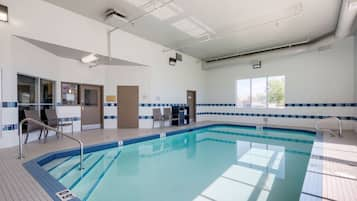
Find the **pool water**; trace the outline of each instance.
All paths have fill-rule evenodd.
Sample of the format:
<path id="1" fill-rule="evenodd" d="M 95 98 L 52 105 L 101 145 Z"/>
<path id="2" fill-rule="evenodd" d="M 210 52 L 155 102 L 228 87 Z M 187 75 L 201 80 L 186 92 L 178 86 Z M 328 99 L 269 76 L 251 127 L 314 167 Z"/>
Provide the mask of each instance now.
<path id="1" fill-rule="evenodd" d="M 313 134 L 307 132 L 269 129 L 258 131 L 254 128 L 233 126 L 213 126 L 173 136 L 115 148 L 85 154 L 84 161 L 85 170 L 78 171 L 78 156 L 57 159 L 43 166 L 50 174 L 70 190 L 83 201 L 112 201 L 116 200 L 131 201 L 235 201 L 251 201 L 255 200 L 268 201 L 293 201 L 299 199 L 314 138 Z"/>

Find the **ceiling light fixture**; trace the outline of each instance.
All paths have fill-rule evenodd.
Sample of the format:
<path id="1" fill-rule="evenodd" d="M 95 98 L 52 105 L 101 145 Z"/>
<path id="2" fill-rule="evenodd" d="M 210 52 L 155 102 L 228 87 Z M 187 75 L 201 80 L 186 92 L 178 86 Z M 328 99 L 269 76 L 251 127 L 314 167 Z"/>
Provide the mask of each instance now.
<path id="1" fill-rule="evenodd" d="M 156 0 L 156 1 L 149 2 L 142 6 L 142 8 L 145 12 L 149 13 L 160 20 L 166 20 L 173 17 L 177 16 L 180 13 L 184 12 L 184 10 L 174 3 L 169 1 L 160 1 Z"/>
<path id="2" fill-rule="evenodd" d="M 82 63 L 89 64 L 94 62 L 98 60 L 99 58 L 94 55 L 96 54 L 90 54 L 90 55 L 83 57 L 81 60 Z"/>
<path id="3" fill-rule="evenodd" d="M 191 18 L 185 18 L 178 21 L 172 24 L 172 26 L 173 26 L 179 30 L 195 38 L 199 38 L 206 37 L 211 34 L 216 34 L 216 32 L 211 28 L 202 22 L 197 19 L 193 17 L 189 17 Z"/>
<path id="4" fill-rule="evenodd" d="M 8 7 L 0 4 L 0 21 L 7 22 L 8 22 Z"/>

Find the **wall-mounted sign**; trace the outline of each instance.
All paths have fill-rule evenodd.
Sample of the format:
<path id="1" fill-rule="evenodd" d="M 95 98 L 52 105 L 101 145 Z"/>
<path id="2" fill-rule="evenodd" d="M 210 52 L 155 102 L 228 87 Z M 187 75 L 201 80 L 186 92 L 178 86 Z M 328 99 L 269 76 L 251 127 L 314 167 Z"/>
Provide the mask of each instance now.
<path id="1" fill-rule="evenodd" d="M 106 102 L 116 102 L 116 96 L 106 96 Z"/>

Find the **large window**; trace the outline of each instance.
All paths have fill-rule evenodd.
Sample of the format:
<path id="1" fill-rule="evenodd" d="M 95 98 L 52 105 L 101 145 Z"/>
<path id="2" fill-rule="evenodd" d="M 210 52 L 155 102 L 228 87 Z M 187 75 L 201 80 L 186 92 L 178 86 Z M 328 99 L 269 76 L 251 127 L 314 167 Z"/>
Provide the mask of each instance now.
<path id="1" fill-rule="evenodd" d="M 250 107 L 251 105 L 251 81 L 250 79 L 246 79 L 244 80 L 238 80 L 237 83 L 237 104 L 242 107 Z"/>
<path id="2" fill-rule="evenodd" d="M 25 118 L 24 111 L 27 110 L 33 110 L 37 111 L 40 116 L 42 120 L 45 120 L 45 109 L 54 108 L 55 104 L 55 81 L 48 80 L 19 74 L 17 78 L 18 92 L 19 117 L 19 121 Z"/>
<path id="3" fill-rule="evenodd" d="M 285 76 L 273 76 L 269 77 L 264 77 L 248 79 L 237 80 L 236 87 L 237 91 L 237 95 L 236 102 L 238 107 L 242 107 L 265 108 L 280 108 L 285 106 Z"/>
<path id="4" fill-rule="evenodd" d="M 285 105 L 285 76 L 276 76 L 272 77 L 268 77 L 268 107 L 273 108 L 277 108 L 286 106 Z"/>
<path id="5" fill-rule="evenodd" d="M 262 108 L 266 107 L 266 93 L 267 89 L 266 82 L 266 78 L 264 77 L 262 78 L 257 78 L 251 79 L 251 106 L 254 107 L 258 108 Z"/>

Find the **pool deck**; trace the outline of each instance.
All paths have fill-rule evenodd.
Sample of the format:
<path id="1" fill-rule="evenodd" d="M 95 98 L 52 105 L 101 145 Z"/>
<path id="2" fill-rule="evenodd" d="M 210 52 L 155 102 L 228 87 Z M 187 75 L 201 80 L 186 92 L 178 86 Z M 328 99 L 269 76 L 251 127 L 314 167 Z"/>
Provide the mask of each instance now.
<path id="1" fill-rule="evenodd" d="M 301 198 L 301 201 L 335 200 L 342 201 L 357 201 L 356 191 L 357 193 L 357 134 L 347 130 L 342 138 L 327 135 L 319 136 L 313 146 L 311 158 L 309 163 Z M 55 137 L 49 137 L 48 142 L 45 144 L 35 141 L 24 146 L 25 159 L 21 161 L 16 159 L 18 154 L 17 147 L 0 149 L 0 201 L 48 201 L 52 200 L 32 176 L 23 168 L 22 163 L 49 152 L 65 149 L 77 147 L 76 143 L 65 138 L 59 140 Z M 188 126 L 151 129 L 115 129 L 93 130 L 76 133 L 75 136 L 81 139 L 85 145 L 90 145 L 127 139 L 161 133 L 169 131 L 211 124 L 216 122 L 202 122 Z"/>

